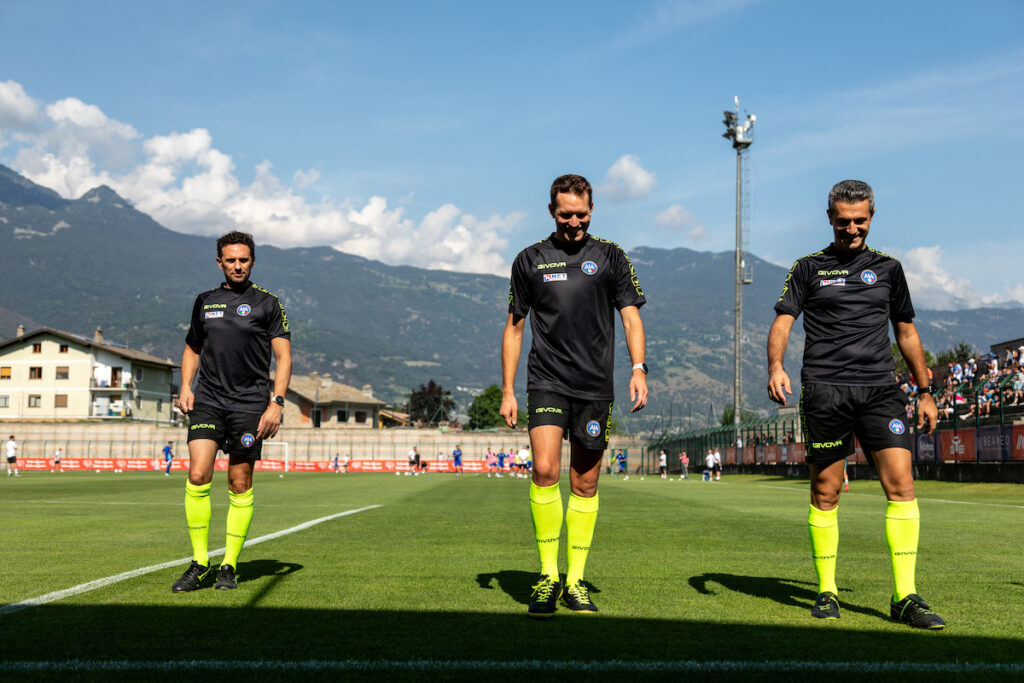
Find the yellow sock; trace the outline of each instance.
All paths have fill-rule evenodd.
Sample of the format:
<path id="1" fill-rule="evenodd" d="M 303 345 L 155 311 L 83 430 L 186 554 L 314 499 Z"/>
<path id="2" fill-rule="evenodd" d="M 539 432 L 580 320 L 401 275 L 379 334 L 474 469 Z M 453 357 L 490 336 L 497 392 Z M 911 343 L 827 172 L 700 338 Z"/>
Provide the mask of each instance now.
<path id="1" fill-rule="evenodd" d="M 561 498 L 558 484 L 546 487 L 542 487 L 530 482 L 530 508 L 541 565 L 541 573 L 549 575 L 553 580 L 558 580 L 558 547 L 563 519 Z"/>
<path id="2" fill-rule="evenodd" d="M 236 494 L 229 491 L 229 507 L 226 526 L 226 549 L 223 564 L 230 565 L 237 570 L 237 560 L 241 551 L 249 529 L 253 514 L 254 506 L 253 488 L 243 493 Z"/>
<path id="3" fill-rule="evenodd" d="M 829 592 L 838 594 L 835 577 L 836 573 L 837 553 L 839 537 L 838 524 L 838 507 L 827 511 L 821 510 L 811 505 L 809 511 L 808 522 L 812 556 L 818 579 L 818 593 Z"/>
<path id="4" fill-rule="evenodd" d="M 891 558 L 894 583 L 894 601 L 898 602 L 911 593 L 916 593 L 915 580 L 916 561 L 919 539 L 920 517 L 918 504 L 916 499 L 909 501 L 888 501 L 885 520 L 885 532 Z"/>
<path id="5" fill-rule="evenodd" d="M 598 495 L 588 498 L 579 497 L 571 493 L 569 499 L 565 517 L 567 533 L 568 561 L 566 584 L 571 585 L 582 579 L 586 562 L 592 541 L 598 509 Z"/>
<path id="6" fill-rule="evenodd" d="M 211 517 L 211 509 L 210 494 L 211 484 L 195 485 L 186 480 L 185 489 L 185 512 L 189 535 L 193 551 L 193 560 L 204 566 L 209 566 L 208 545 L 209 529 Z"/>

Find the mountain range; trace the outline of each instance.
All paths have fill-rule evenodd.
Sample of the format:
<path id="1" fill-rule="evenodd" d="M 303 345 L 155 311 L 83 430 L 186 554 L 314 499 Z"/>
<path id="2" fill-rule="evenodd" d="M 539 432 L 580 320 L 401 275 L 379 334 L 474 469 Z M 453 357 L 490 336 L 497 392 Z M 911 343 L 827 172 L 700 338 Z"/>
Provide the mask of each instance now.
<path id="1" fill-rule="evenodd" d="M 177 233 L 162 226 L 104 185 L 70 201 L 0 164 L 0 338 L 13 336 L 16 326 L 47 326 L 87 335 L 101 326 L 106 338 L 163 357 L 180 358 L 192 302 L 198 292 L 218 286 L 220 279 L 213 238 Z M 323 247 L 283 249 L 258 245 L 253 280 L 281 297 L 292 325 L 295 371 L 305 373 L 315 370 L 352 385 L 371 384 L 377 397 L 402 403 L 412 388 L 433 379 L 452 391 L 464 414 L 472 395 L 500 380 L 500 339 L 507 311 L 508 276 L 458 273 L 389 265 Z M 647 335 L 652 399 L 649 408 L 622 421 L 631 430 L 665 429 L 671 413 L 678 428 L 680 417 L 691 416 L 690 425 L 703 426 L 732 396 L 733 254 L 641 246 L 628 251 L 649 301 L 642 311 Z M 756 281 L 744 289 L 743 387 L 745 407 L 766 413 L 764 344 L 786 269 L 750 255 Z M 1024 316 L 1020 307 L 918 312 L 918 327 L 926 347 L 936 353 L 964 339 L 981 350 L 998 341 L 1024 336 Z M 620 333 L 617 348 L 617 403 L 627 404 L 628 356 Z M 798 377 L 803 332 L 795 328 L 786 363 L 792 377 Z M 538 224 L 536 238 L 545 237 L 551 226 Z M 523 358 L 517 388 L 524 394 Z"/>

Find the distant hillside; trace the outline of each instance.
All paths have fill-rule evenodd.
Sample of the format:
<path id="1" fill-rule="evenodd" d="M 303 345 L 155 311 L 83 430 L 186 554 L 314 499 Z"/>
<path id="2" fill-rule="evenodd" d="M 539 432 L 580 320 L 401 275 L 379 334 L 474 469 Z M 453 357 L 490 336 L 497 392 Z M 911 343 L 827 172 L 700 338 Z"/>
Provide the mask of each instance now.
<path id="1" fill-rule="evenodd" d="M 42 324 L 88 335 L 99 324 L 108 338 L 160 356 L 179 357 L 194 295 L 221 282 L 212 238 L 170 232 L 105 186 L 94 189 L 76 200 L 67 200 L 0 165 L 0 269 L 4 284 L 0 298 L 0 337 L 11 337 L 19 321 L 31 328 Z M 290 249 L 259 246 L 253 279 L 280 296 L 288 309 L 294 337 L 296 370 L 329 372 L 346 384 L 372 384 L 377 395 L 389 401 L 402 400 L 411 388 L 432 378 L 454 391 L 464 412 L 472 393 L 500 380 L 499 343 L 507 308 L 507 280 L 503 277 L 427 270 L 405 266 L 391 266 L 323 247 Z M 650 303 L 642 310 L 647 332 L 653 396 L 649 409 L 625 420 L 632 429 L 663 427 L 669 411 L 677 418 L 689 412 L 703 424 L 712 401 L 718 414 L 732 395 L 733 254 L 639 247 L 630 253 Z M 752 257 L 756 282 L 744 290 L 744 391 L 748 407 L 769 409 L 764 390 L 764 344 L 785 269 Z M 949 312 L 919 311 L 919 328 L 927 348 L 938 351 L 965 339 L 981 349 L 999 340 L 1024 336 L 1024 317 L 1020 308 Z M 620 333 L 617 381 L 619 405 L 625 406 L 628 359 Z M 803 331 L 797 330 L 788 353 L 790 375 L 797 378 Z M 551 227 L 537 225 L 538 239 Z"/>

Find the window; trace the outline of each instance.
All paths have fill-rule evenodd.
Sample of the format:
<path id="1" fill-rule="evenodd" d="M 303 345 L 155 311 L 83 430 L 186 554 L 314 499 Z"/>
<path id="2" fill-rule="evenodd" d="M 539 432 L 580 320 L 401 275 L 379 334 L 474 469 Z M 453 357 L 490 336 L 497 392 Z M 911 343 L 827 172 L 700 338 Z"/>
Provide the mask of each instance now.
<path id="1" fill-rule="evenodd" d="M 367 421 L 367 411 L 356 411 L 355 415 L 355 419 L 356 423 L 361 424 L 365 424 Z"/>
<path id="2" fill-rule="evenodd" d="M 41 407 L 41 395 L 28 395 L 28 408 L 37 408 Z"/>
<path id="3" fill-rule="evenodd" d="M 32 353 L 41 353 L 42 350 L 42 346 L 41 342 L 37 342 L 32 344 Z"/>
<path id="4" fill-rule="evenodd" d="M 11 380 L 11 366 L 5 366 L 0 368 L 0 380 Z"/>
<path id="5" fill-rule="evenodd" d="M 38 366 L 34 366 L 29 368 L 29 379 L 42 379 L 42 367 Z"/>
<path id="6" fill-rule="evenodd" d="M 344 410 L 338 410 L 336 417 L 338 423 L 348 423 L 348 411 Z"/>
<path id="7" fill-rule="evenodd" d="M 60 344 L 59 347 L 59 352 L 62 353 L 68 353 L 69 349 L 69 345 L 67 344 Z"/>
<path id="8" fill-rule="evenodd" d="M 56 394 L 55 397 L 55 404 L 54 404 L 56 408 L 64 408 L 68 407 L 68 394 Z"/>
<path id="9" fill-rule="evenodd" d="M 56 375 L 55 379 L 60 380 L 65 380 L 69 379 L 69 366 L 57 366 L 56 371 Z"/>
<path id="10" fill-rule="evenodd" d="M 143 380 L 143 368 L 134 368 L 134 378 L 137 383 Z"/>
<path id="11" fill-rule="evenodd" d="M 9 395 L 0 395 L 0 408 L 10 408 L 10 399 Z"/>

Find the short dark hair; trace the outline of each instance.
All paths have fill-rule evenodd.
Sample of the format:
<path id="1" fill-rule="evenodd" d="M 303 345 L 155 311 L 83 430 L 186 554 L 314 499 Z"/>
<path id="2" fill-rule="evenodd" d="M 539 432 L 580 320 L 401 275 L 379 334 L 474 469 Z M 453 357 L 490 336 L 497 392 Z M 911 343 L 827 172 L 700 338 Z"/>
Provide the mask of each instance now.
<path id="1" fill-rule="evenodd" d="M 581 197 L 587 195 L 590 206 L 593 206 L 593 195 L 591 185 L 587 179 L 581 175 L 571 174 L 568 174 L 557 177 L 553 182 L 550 190 L 550 203 L 554 206 L 557 194 L 563 193 L 568 194 L 573 194 Z"/>
<path id="2" fill-rule="evenodd" d="M 225 246 L 238 244 L 247 246 L 250 250 L 251 259 L 255 260 L 255 245 L 254 240 L 251 234 L 239 231 L 231 231 L 221 236 L 217 241 L 217 256 L 222 257 L 222 251 Z"/>
<path id="3" fill-rule="evenodd" d="M 828 215 L 832 216 L 836 202 L 855 204 L 864 201 L 869 201 L 869 211 L 873 215 L 875 207 L 873 191 L 870 185 L 865 182 L 857 180 L 845 180 L 836 184 L 831 188 L 828 198 Z"/>

